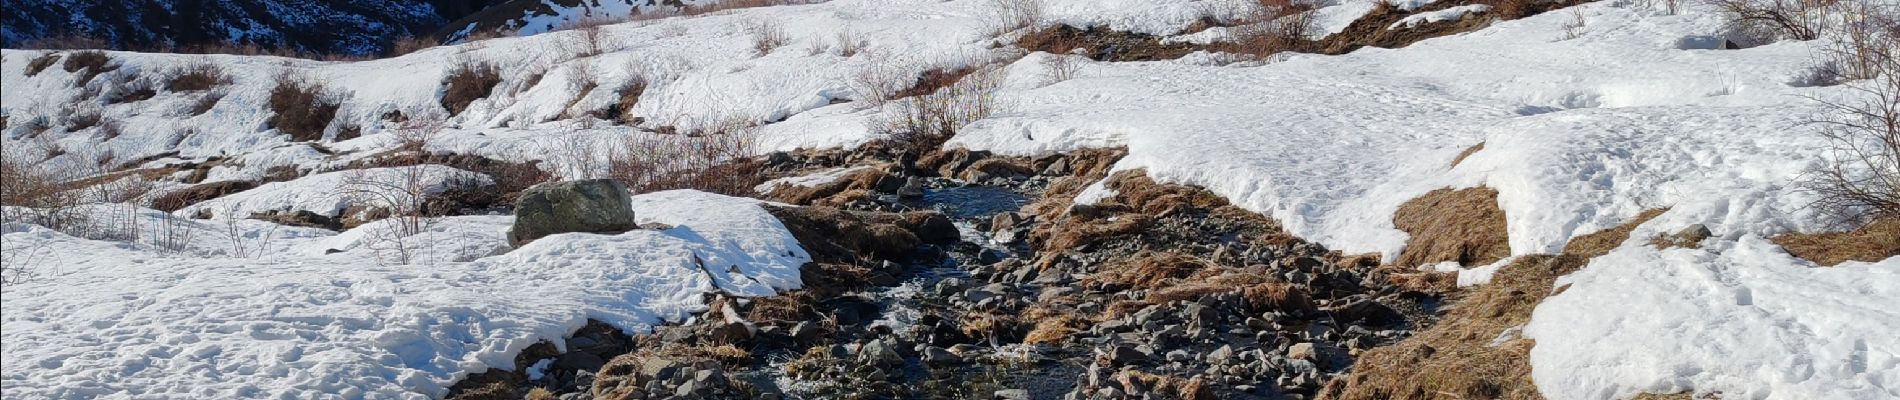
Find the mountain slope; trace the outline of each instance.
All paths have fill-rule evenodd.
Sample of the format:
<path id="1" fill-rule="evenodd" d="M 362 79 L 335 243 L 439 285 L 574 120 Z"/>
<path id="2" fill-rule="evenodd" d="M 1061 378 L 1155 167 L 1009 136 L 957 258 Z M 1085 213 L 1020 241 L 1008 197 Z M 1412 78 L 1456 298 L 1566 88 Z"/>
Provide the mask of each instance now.
<path id="1" fill-rule="evenodd" d="M 281 0 L 232 1 L 224 0 L 4 0 L 6 13 L 0 16 L 0 46 L 12 48 L 38 40 L 80 35 L 103 41 L 103 47 L 117 49 L 149 49 L 218 44 L 224 42 L 252 43 L 269 48 L 319 53 L 374 54 L 386 50 L 390 41 L 398 38 L 433 33 L 445 23 L 475 13 L 502 0 L 438 0 L 416 1 L 392 0 L 349 0 L 325 1 Z"/>

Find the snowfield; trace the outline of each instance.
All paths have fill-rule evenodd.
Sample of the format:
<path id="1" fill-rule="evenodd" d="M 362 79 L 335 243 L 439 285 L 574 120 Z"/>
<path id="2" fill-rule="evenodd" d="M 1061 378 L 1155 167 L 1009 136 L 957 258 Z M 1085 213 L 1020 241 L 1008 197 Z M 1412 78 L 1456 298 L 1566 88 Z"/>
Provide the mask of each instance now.
<path id="1" fill-rule="evenodd" d="M 1040 53 L 1006 64 L 997 114 L 966 127 L 946 145 L 1021 156 L 1118 145 L 1129 150 L 1115 170 L 1142 170 L 1161 182 L 1197 185 L 1282 222 L 1292 233 L 1339 250 L 1397 255 L 1408 238 L 1391 223 L 1399 204 L 1435 189 L 1486 186 L 1498 190 L 1514 255 L 1557 252 L 1572 238 L 1624 223 L 1648 208 L 1670 210 L 1637 228 L 1625 244 L 1558 283 L 1566 288 L 1540 306 L 1522 334 L 1537 340 L 1531 363 L 1538 390 L 1551 399 L 1612 399 L 1648 392 L 1720 392 L 1725 399 L 1900 399 L 1900 258 L 1817 269 L 1764 239 L 1780 233 L 1826 231 L 1838 223 L 1808 206 L 1815 198 L 1793 187 L 1803 172 L 1824 160 L 1826 143 L 1800 123 L 1822 111 L 1808 98 L 1845 99 L 1847 89 L 1806 85 L 1820 42 L 1784 42 L 1738 50 L 1712 49 L 1729 30 L 1714 11 L 1693 3 L 1671 16 L 1632 2 L 1597 2 L 1394 49 L 1369 48 L 1341 56 L 1295 55 L 1267 62 L 1228 63 L 1228 56 L 1200 53 L 1176 61 L 1084 63 L 1073 79 L 1051 83 Z M 749 201 L 690 192 L 662 192 L 636 196 L 638 217 L 677 228 L 609 236 L 564 234 L 495 256 L 506 217 L 450 217 L 428 233 L 425 265 L 384 266 L 365 232 L 282 239 L 283 251 L 258 259 L 176 256 L 135 245 L 79 239 L 35 227 L 7 228 L 7 245 L 52 248 L 60 274 L 5 288 L 5 362 L 3 384 L 10 397 L 83 398 L 119 392 L 125 397 L 438 397 L 457 377 L 491 367 L 510 368 L 513 354 L 537 340 L 555 341 L 593 317 L 633 331 L 689 315 L 709 290 L 752 296 L 799 286 L 797 267 L 808 259 L 782 226 Z M 78 170 L 106 157 L 158 165 L 217 156 L 242 160 L 215 173 L 250 178 L 281 164 L 308 170 L 344 164 L 393 145 L 383 113 L 434 106 L 445 71 L 463 59 L 507 66 L 494 95 L 474 102 L 430 148 L 514 161 L 545 160 L 553 171 L 570 171 L 593 150 L 583 143 L 647 135 L 658 126 L 710 126 L 739 119 L 761 123 L 756 151 L 852 146 L 875 138 L 869 126 L 894 109 L 862 105 L 858 78 L 1014 59 L 992 45 L 989 1 L 838 0 L 822 4 L 760 8 L 606 26 L 604 53 L 576 57 L 574 31 L 442 47 L 385 60 L 339 63 L 253 57 L 110 53 L 130 71 L 159 71 L 205 60 L 223 65 L 235 78 L 221 104 L 200 116 L 185 112 L 200 94 L 162 93 L 152 100 L 101 107 L 126 130 L 112 139 L 88 130 L 46 139 L 66 151 L 46 162 Z M 283 69 L 306 74 L 349 96 L 337 120 L 363 128 L 364 136 L 314 149 L 263 127 L 271 77 Z M 1201 12 L 1232 12 L 1186 0 L 1045 0 L 1050 19 L 1174 36 Z M 0 68 L 1 105 L 14 121 L 59 120 L 83 93 L 59 67 L 25 77 L 33 52 L 6 50 Z M 639 127 L 579 123 L 567 116 L 614 102 L 611 90 L 637 78 L 652 81 L 634 110 L 649 122 Z M 309 193 L 261 188 L 225 199 L 246 209 L 335 210 L 336 202 Z M 1716 234 L 1699 249 L 1654 249 L 1648 238 L 1702 223 Z M 1322 29 L 1335 31 L 1372 8 L 1371 2 L 1343 0 L 1316 11 Z M 754 54 L 748 29 L 762 20 L 781 25 L 792 42 L 765 55 Z M 865 50 L 852 57 L 833 52 L 841 35 L 861 40 Z M 7 146 L 34 145 L 17 126 L 4 134 Z M 835 177 L 825 174 L 774 183 L 815 184 Z M 1479 143 L 1485 147 L 1454 167 L 1454 156 Z M 1078 198 L 1099 199 L 1109 194 L 1098 184 Z"/>
<path id="2" fill-rule="evenodd" d="M 782 224 L 751 200 L 687 191 L 671 191 L 636 195 L 633 208 L 641 221 L 673 225 L 667 230 L 638 230 L 618 235 L 566 234 L 545 237 L 512 252 L 464 261 L 458 258 L 504 250 L 510 217 L 450 217 L 415 239 L 427 255 L 411 265 L 384 265 L 357 230 L 331 236 L 254 221 L 242 221 L 246 233 L 281 230 L 270 251 L 257 258 L 164 252 L 141 245 L 81 239 L 34 226 L 14 225 L 4 234 L 9 246 L 49 249 L 40 261 L 60 267 L 55 275 L 4 287 L 4 388 L 9 398 L 436 398 L 460 377 L 492 368 L 512 369 L 515 354 L 539 340 L 563 344 L 563 338 L 593 318 L 636 332 L 704 310 L 708 292 L 757 297 L 800 287 L 798 268 L 810 259 Z M 192 249 L 220 249 L 225 236 L 200 234 Z"/>

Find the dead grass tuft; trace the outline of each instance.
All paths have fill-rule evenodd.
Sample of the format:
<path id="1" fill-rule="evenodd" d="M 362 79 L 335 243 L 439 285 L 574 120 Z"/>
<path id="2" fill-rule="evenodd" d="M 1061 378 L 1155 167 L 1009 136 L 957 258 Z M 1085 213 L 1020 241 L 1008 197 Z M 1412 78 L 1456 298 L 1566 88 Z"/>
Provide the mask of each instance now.
<path id="1" fill-rule="evenodd" d="M 1647 209 L 1633 219 L 1615 227 L 1573 238 L 1564 248 L 1563 253 L 1576 255 L 1586 258 L 1592 258 L 1606 254 L 1622 244 L 1636 227 L 1666 212 L 1668 208 Z"/>
<path id="2" fill-rule="evenodd" d="M 174 92 L 187 92 L 208 90 L 229 83 L 230 79 L 221 67 L 216 64 L 208 62 L 203 62 L 184 67 L 171 73 L 170 77 L 166 80 L 166 90 Z"/>
<path id="3" fill-rule="evenodd" d="M 1394 217 L 1394 225 L 1412 236 L 1403 251 L 1393 263 L 1403 266 L 1415 266 L 1453 260 L 1464 266 L 1485 265 L 1510 255 L 1505 216 L 1497 204 L 1497 191 L 1486 186 L 1456 190 L 1440 189 L 1424 194 L 1400 206 Z"/>
<path id="4" fill-rule="evenodd" d="M 444 82 L 444 91 L 439 103 L 452 115 L 459 114 L 475 101 L 487 97 L 501 81 L 500 70 L 494 64 L 483 62 L 476 62 L 464 59 L 458 63 L 446 76 Z"/>
<path id="5" fill-rule="evenodd" d="M 1895 256 L 1900 256 L 1900 217 L 1877 220 L 1853 231 L 1829 233 L 1790 233 L 1773 237 L 1772 241 L 1781 246 L 1792 255 L 1811 261 L 1820 266 L 1834 266 L 1847 261 L 1877 262 Z"/>
<path id="6" fill-rule="evenodd" d="M 110 57 L 102 51 L 89 50 L 73 52 L 67 55 L 62 66 L 65 71 L 76 74 L 75 87 L 85 87 L 95 76 L 119 69 L 119 65 L 113 64 Z"/>
<path id="7" fill-rule="evenodd" d="M 320 140 L 340 108 L 340 100 L 320 83 L 289 71 L 277 75 L 268 99 L 268 106 L 272 113 L 267 122 L 268 126 L 288 135 L 294 143 Z"/>
<path id="8" fill-rule="evenodd" d="M 1470 156 L 1484 149 L 1485 143 L 1481 142 L 1464 150 L 1454 158 L 1450 166 L 1455 167 L 1462 163 L 1466 159 Z"/>
<path id="9" fill-rule="evenodd" d="M 1370 350 L 1360 356 L 1348 377 L 1334 381 L 1323 390 L 1320 398 L 1336 400 L 1438 399 L 1449 398 L 1518 399 L 1542 399 L 1531 380 L 1528 354 L 1535 341 L 1517 336 L 1512 331 L 1527 323 L 1535 306 L 1551 293 L 1556 278 L 1580 268 L 1588 259 L 1573 255 L 1537 255 L 1521 257 L 1499 270 L 1491 283 L 1473 288 L 1453 297 L 1443 319 L 1436 324 L 1399 343 Z"/>
<path id="10" fill-rule="evenodd" d="M 32 77 L 43 71 L 45 69 L 57 63 L 61 57 L 59 53 L 55 52 L 47 52 L 29 61 L 25 70 L 25 76 Z"/>
<path id="11" fill-rule="evenodd" d="M 1109 285 L 1153 290 L 1168 287 L 1178 288 L 1177 282 L 1203 269 L 1213 267 L 1213 263 L 1199 258 L 1175 253 L 1143 251 L 1125 259 L 1103 265 L 1093 274 L 1083 279 L 1085 285 L 1096 286 Z"/>

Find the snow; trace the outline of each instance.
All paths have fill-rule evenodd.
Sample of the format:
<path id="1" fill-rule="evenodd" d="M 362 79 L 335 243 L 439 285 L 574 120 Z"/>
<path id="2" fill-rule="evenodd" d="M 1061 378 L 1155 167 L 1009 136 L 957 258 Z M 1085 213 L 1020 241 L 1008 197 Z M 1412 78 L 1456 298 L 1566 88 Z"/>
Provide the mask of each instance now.
<path id="1" fill-rule="evenodd" d="M 769 180 L 755 187 L 755 192 L 762 194 L 767 194 L 781 186 L 787 186 L 808 188 L 828 184 L 858 171 L 871 168 L 867 166 L 837 168 L 821 171 L 805 175 L 785 177 Z"/>
<path id="2" fill-rule="evenodd" d="M 290 181 L 267 183 L 252 189 L 200 203 L 181 209 L 178 213 L 185 216 L 206 215 L 216 217 L 247 217 L 255 213 L 306 211 L 329 217 L 341 216 L 350 206 L 385 207 L 412 202 L 404 190 L 384 190 L 385 185 L 415 185 L 420 193 L 438 193 L 460 185 L 486 186 L 492 184 L 492 179 L 487 176 L 440 165 L 419 165 L 419 166 L 349 170 L 314 174 Z M 387 192 L 368 196 L 353 193 L 367 190 L 382 190 Z"/>
<path id="3" fill-rule="evenodd" d="M 1394 49 L 1368 48 L 1340 56 L 1294 55 L 1239 64 L 1231 55 L 1197 53 L 1183 60 L 1084 64 L 1076 79 L 1050 84 L 1036 54 L 1007 65 L 996 114 L 964 128 L 946 145 L 1021 156 L 1118 145 L 1129 150 L 1114 170 L 1142 170 L 1158 181 L 1199 186 L 1281 222 L 1291 233 L 1345 252 L 1396 255 L 1409 239 L 1390 222 L 1398 205 L 1436 188 L 1496 188 L 1514 255 L 1558 252 L 1573 237 L 1616 226 L 1651 208 L 1670 210 L 1637 228 L 1628 242 L 1561 282 L 1568 287 L 1539 308 L 1522 334 L 1538 341 L 1531 360 L 1539 390 L 1552 399 L 1593 399 L 1689 389 L 1751 399 L 1892 398 L 1900 384 L 1892 350 L 1900 317 L 1877 306 L 1896 304 L 1895 260 L 1816 269 L 1761 239 L 1790 231 L 1824 231 L 1835 226 L 1794 183 L 1827 152 L 1798 122 L 1822 111 L 1806 98 L 1846 99 L 1847 89 L 1800 85 L 1821 42 L 1784 42 L 1731 51 L 1696 44 L 1731 30 L 1715 11 L 1697 3 L 1665 16 L 1635 2 L 1597 2 Z M 360 398 L 436 395 L 459 374 L 512 362 L 511 354 L 537 339 L 558 338 L 589 316 L 637 329 L 700 307 L 696 296 L 715 287 L 747 296 L 797 286 L 797 245 L 748 201 L 681 193 L 653 193 L 637 198 L 640 218 L 679 226 L 666 232 L 555 236 L 494 256 L 507 217 L 454 217 L 429 226 L 422 268 L 389 266 L 374 224 L 343 234 L 282 239 L 262 260 L 168 258 L 148 246 L 78 239 L 39 229 L 7 232 L 7 241 L 60 249 L 62 281 L 97 291 L 40 281 L 6 288 L 6 363 L 44 368 L 6 371 L 6 388 L 39 397 L 75 398 L 106 390 L 135 390 L 161 397 L 287 397 L 346 390 Z M 131 73 L 216 61 L 234 76 L 223 102 L 202 116 L 185 112 L 199 94 L 162 93 L 150 101 L 99 106 L 128 129 L 110 140 L 92 130 L 31 140 L 19 126 L 3 133 L 8 147 L 53 146 L 65 151 L 45 164 L 80 172 L 105 156 L 157 166 L 226 157 L 218 179 L 249 179 L 281 164 L 325 171 L 394 147 L 383 112 L 435 106 L 439 82 L 459 59 L 510 66 L 494 95 L 471 104 L 427 149 L 543 164 L 563 176 L 578 175 L 614 141 L 647 137 L 661 125 L 690 129 L 740 121 L 758 123 L 755 151 L 851 146 L 876 138 L 869 127 L 894 109 L 857 103 L 854 79 L 884 73 L 900 76 L 1014 56 L 992 46 L 995 10 L 987 0 L 838 0 L 821 4 L 741 10 L 606 26 L 601 55 L 575 54 L 575 32 L 554 32 L 431 49 L 392 59 L 339 63 L 256 57 L 110 53 Z M 271 77 L 285 69 L 309 75 L 348 97 L 337 122 L 362 127 L 363 137 L 318 146 L 293 142 L 265 126 Z M 1051 20 L 1174 36 L 1202 14 L 1234 11 L 1189 0 L 1044 0 Z M 22 71 L 35 53 L 5 49 L 0 67 L 0 106 L 14 121 L 61 120 L 84 92 L 58 67 L 27 78 Z M 341 211 L 331 177 L 322 174 L 241 193 L 200 209 Z M 632 127 L 570 117 L 617 101 L 609 91 L 639 76 L 652 82 L 633 110 L 648 122 Z M 1373 0 L 1340 0 L 1322 4 L 1313 14 L 1320 31 L 1337 32 L 1374 7 Z M 1702 249 L 1655 250 L 1645 240 L 1693 224 L 1715 232 Z M 767 54 L 754 54 L 746 27 L 763 21 L 780 23 L 793 42 Z M 1480 284 L 1502 265 L 1460 266 L 1460 284 Z M 866 45 L 850 58 L 827 48 L 848 30 Z M 184 324 L 172 331 L 111 328 L 108 324 Z M 1098 182 L 1078 197 L 1086 203 L 1113 195 Z M 1478 9 L 1461 6 L 1412 18 L 1428 21 Z M 1485 148 L 1453 167 L 1452 158 L 1480 142 Z M 709 265 L 710 282 L 690 262 L 694 252 Z M 1217 32 L 1175 37 L 1190 42 L 1212 40 Z M 780 183 L 819 182 L 819 175 Z"/>
<path id="4" fill-rule="evenodd" d="M 59 271 L 5 287 L 4 330 L 4 386 L 10 398 L 437 398 L 458 378 L 490 368 L 514 368 L 513 355 L 539 340 L 555 343 L 593 318 L 635 332 L 706 309 L 703 294 L 716 291 L 742 296 L 758 296 L 801 287 L 797 268 L 810 260 L 784 226 L 753 201 L 685 190 L 635 195 L 633 208 L 642 221 L 673 225 L 665 231 L 639 230 L 617 235 L 563 234 L 546 237 L 511 252 L 464 262 L 446 259 L 411 265 L 391 265 L 355 248 L 321 257 L 303 252 L 351 241 L 351 232 L 333 237 L 279 236 L 275 250 L 250 258 L 169 254 L 136 244 L 80 239 L 35 226 L 9 225 L 4 237 L 7 245 L 59 249 L 41 261 Z M 463 235 L 493 244 L 508 217 L 457 217 L 442 221 L 432 233 Z M 246 233 L 309 231 L 244 220 Z M 447 249 L 458 248 L 439 237 L 412 239 Z M 207 247 L 228 238 L 203 234 Z"/>
<path id="5" fill-rule="evenodd" d="M 1642 245 L 1626 246 L 1596 259 L 1581 271 L 1559 280 L 1570 288 L 1540 305 L 1525 333 L 1538 341 L 1531 353 L 1533 378 L 1542 394 L 1554 399 L 1626 398 L 1640 392 L 1722 392 L 1722 398 L 1765 399 L 1889 399 L 1900 397 L 1900 334 L 1900 312 L 1893 307 L 1900 299 L 1900 258 L 1821 269 L 1792 257 L 1762 238 L 1752 234 L 1701 249 L 1656 249 Z"/>
<path id="6" fill-rule="evenodd" d="M 1423 24 L 1460 20 L 1471 14 L 1485 13 L 1491 9 L 1491 5 L 1481 4 L 1470 4 L 1409 15 L 1387 28 L 1393 30 L 1408 28 Z"/>

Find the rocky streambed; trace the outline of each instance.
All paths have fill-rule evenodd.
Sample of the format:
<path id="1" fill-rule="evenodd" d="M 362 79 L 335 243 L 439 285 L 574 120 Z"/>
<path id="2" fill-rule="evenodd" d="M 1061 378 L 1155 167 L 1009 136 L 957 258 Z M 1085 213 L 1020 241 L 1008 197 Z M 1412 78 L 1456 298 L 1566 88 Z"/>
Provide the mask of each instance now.
<path id="1" fill-rule="evenodd" d="M 517 359 L 523 370 L 477 374 L 455 388 L 451 398 L 642 399 L 700 398 L 827 399 L 989 398 L 1018 399 L 1222 398 L 1310 399 L 1350 368 L 1356 354 L 1398 341 L 1429 321 L 1439 299 L 1429 292 L 1394 285 L 1373 257 L 1349 257 L 1287 235 L 1272 220 L 1234 207 L 1200 189 L 1155 183 L 1138 172 L 1106 173 L 1119 152 L 1103 151 L 1016 160 L 962 151 L 903 161 L 827 153 L 776 155 L 770 161 L 776 170 L 803 171 L 850 167 L 852 172 L 827 183 L 775 190 L 768 197 L 806 206 L 771 208 L 815 255 L 804 273 L 807 288 L 767 298 L 713 297 L 710 310 L 690 321 L 633 338 L 603 324 L 590 325 L 568 339 L 563 353 L 551 344 L 536 345 Z M 1115 195 L 1091 205 L 1070 201 L 1089 183 L 1103 180 Z"/>

